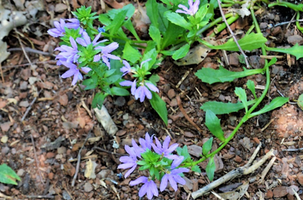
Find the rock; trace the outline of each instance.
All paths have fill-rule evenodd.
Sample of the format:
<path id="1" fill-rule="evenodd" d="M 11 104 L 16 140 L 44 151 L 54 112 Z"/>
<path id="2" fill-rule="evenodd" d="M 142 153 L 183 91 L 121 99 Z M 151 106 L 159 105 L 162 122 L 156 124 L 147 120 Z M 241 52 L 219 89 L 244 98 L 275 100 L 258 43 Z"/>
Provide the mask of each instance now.
<path id="1" fill-rule="evenodd" d="M 21 78 L 26 81 L 28 80 L 31 74 L 31 72 L 30 68 L 25 68 L 27 69 L 22 69 L 20 75 Z"/>
<path id="2" fill-rule="evenodd" d="M 242 162 L 242 158 L 237 155 L 236 156 L 234 159 L 235 162 L 240 163 Z"/>
<path id="3" fill-rule="evenodd" d="M 61 95 L 59 97 L 59 103 L 64 106 L 66 106 L 68 103 L 68 96 L 65 94 Z"/>
<path id="4" fill-rule="evenodd" d="M 176 94 L 175 93 L 174 89 L 170 89 L 170 91 L 169 89 L 167 94 L 170 99 L 174 98 Z"/>
<path id="5" fill-rule="evenodd" d="M 93 190 L 93 187 L 91 183 L 89 182 L 88 182 L 84 184 L 84 190 L 85 192 L 89 192 Z"/>
<path id="6" fill-rule="evenodd" d="M 297 176 L 297 179 L 301 186 L 303 186 L 303 174 L 301 173 L 300 172 Z"/>
<path id="7" fill-rule="evenodd" d="M 21 101 L 19 104 L 20 107 L 28 107 L 29 105 L 29 103 L 26 99 L 25 101 Z"/>
<path id="8" fill-rule="evenodd" d="M 260 24 L 260 29 L 266 29 L 268 27 L 268 23 L 262 22 Z"/>
<path id="9" fill-rule="evenodd" d="M 26 90 L 28 85 L 28 82 L 26 81 L 22 81 L 20 84 L 20 90 Z"/>
<path id="10" fill-rule="evenodd" d="M 24 169 L 20 169 L 17 171 L 17 175 L 21 177 L 22 176 L 24 175 L 25 170 Z"/>
<path id="11" fill-rule="evenodd" d="M 287 40 L 290 44 L 295 45 L 296 43 L 301 44 L 303 40 L 303 38 L 299 35 L 291 35 L 293 36 L 289 36 L 287 39 Z"/>
<path id="12" fill-rule="evenodd" d="M 191 145 L 189 146 L 188 147 L 188 152 L 191 156 L 192 155 L 196 157 L 200 157 L 200 156 L 202 153 L 202 147 L 195 145 Z"/>
<path id="13" fill-rule="evenodd" d="M 275 188 L 274 188 L 273 192 L 273 196 L 277 198 L 280 198 L 286 196 L 288 193 L 288 187 L 284 186 L 279 186 Z"/>
<path id="14" fill-rule="evenodd" d="M 119 107 L 124 106 L 126 102 L 125 98 L 121 96 L 120 96 L 115 100 L 114 104 L 118 106 Z"/>
<path id="15" fill-rule="evenodd" d="M 67 200 L 71 200 L 72 199 L 67 191 L 63 190 L 62 195 L 63 199 Z"/>

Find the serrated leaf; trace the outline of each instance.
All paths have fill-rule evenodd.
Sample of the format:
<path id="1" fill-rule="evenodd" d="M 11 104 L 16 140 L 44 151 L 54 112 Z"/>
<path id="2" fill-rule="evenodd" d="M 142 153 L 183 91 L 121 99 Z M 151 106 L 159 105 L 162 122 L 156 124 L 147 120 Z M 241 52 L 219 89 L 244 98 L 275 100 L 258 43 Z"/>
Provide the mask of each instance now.
<path id="1" fill-rule="evenodd" d="M 303 57 L 303 46 L 299 46 L 299 45 L 297 42 L 293 47 L 289 48 L 273 48 L 265 46 L 266 50 L 271 51 L 283 53 L 288 54 L 290 54 L 296 57 L 296 61 L 297 60 Z"/>
<path id="2" fill-rule="evenodd" d="M 213 137 L 212 137 L 204 143 L 202 147 L 202 155 L 206 156 L 208 153 L 212 148 Z"/>
<path id="3" fill-rule="evenodd" d="M 167 110 L 165 101 L 162 100 L 160 96 L 156 93 L 152 91 L 152 99 L 150 99 L 151 106 L 153 107 L 153 108 L 158 114 L 166 125 L 168 125 Z"/>
<path id="4" fill-rule="evenodd" d="M 122 58 L 131 62 L 131 63 L 135 63 L 141 58 L 141 54 L 138 50 L 133 47 L 127 42 L 126 41 L 125 46 L 123 50 L 123 53 Z"/>
<path id="5" fill-rule="evenodd" d="M 206 111 L 205 124 L 212 134 L 216 137 L 223 142 L 225 141 L 224 133 L 222 129 L 220 124 L 220 120 L 212 111 L 208 110 Z"/>
<path id="6" fill-rule="evenodd" d="M 289 101 L 289 98 L 283 97 L 277 97 L 271 101 L 270 104 L 266 105 L 260 110 L 256 112 L 250 114 L 252 115 L 248 116 L 251 117 L 259 115 L 270 111 L 275 109 L 276 108 L 280 107 Z"/>
<path id="7" fill-rule="evenodd" d="M 248 111 L 247 97 L 246 93 L 244 89 L 239 87 L 236 87 L 235 90 L 235 94 L 239 97 L 243 104 L 246 112 Z"/>
<path id="8" fill-rule="evenodd" d="M 214 160 L 214 157 L 210 157 L 209 160 L 209 161 L 206 168 L 206 172 L 207 176 L 211 182 L 214 178 L 214 174 L 216 167 Z"/>
<path id="9" fill-rule="evenodd" d="M 224 114 L 228 114 L 233 112 L 237 112 L 242 109 L 244 108 L 244 106 L 241 102 L 235 103 L 228 103 L 213 101 L 209 101 L 205 103 L 199 108 L 205 111 L 210 110 L 215 114 L 218 115 Z M 248 106 L 252 105 L 257 101 L 255 100 L 250 100 L 252 101 L 248 101 L 247 104 Z"/>
<path id="10" fill-rule="evenodd" d="M 199 166 L 197 165 L 196 165 L 192 167 L 191 170 L 198 173 L 201 173 L 201 170 Z"/>
<path id="11" fill-rule="evenodd" d="M 6 184 L 10 184 L 17 185 L 16 180 L 21 180 L 19 176 L 8 166 L 6 164 L 2 164 L 1 166 L 0 164 L 0 182 Z"/>
<path id="12" fill-rule="evenodd" d="M 149 28 L 149 34 L 153 41 L 156 42 L 158 49 L 158 50 L 162 50 L 160 49 L 161 47 L 161 35 L 159 29 L 157 28 L 153 25 L 152 24 Z"/>
<path id="13" fill-rule="evenodd" d="M 226 69 L 221 66 L 217 70 L 210 68 L 203 68 L 197 71 L 195 74 L 198 78 L 202 80 L 202 82 L 208 83 L 211 84 L 219 82 L 223 83 L 224 82 L 230 82 L 237 78 L 240 78 L 256 74 L 262 73 L 263 71 L 263 69 L 256 69 L 246 70 L 239 72 L 233 72 Z"/>
<path id="14" fill-rule="evenodd" d="M 248 80 L 246 86 L 247 84 L 247 87 L 252 93 L 255 99 L 257 99 L 257 98 L 255 90 L 255 85 L 253 81 L 252 80 Z"/>
<path id="15" fill-rule="evenodd" d="M 177 60 L 186 56 L 189 51 L 190 47 L 190 46 L 189 44 L 185 44 L 185 45 L 181 47 L 181 48 L 177 50 L 173 53 L 172 58 L 175 60 Z"/>
<path id="16" fill-rule="evenodd" d="M 185 18 L 178 14 L 170 11 L 168 11 L 164 14 L 167 19 L 174 24 L 189 30 L 191 29 L 191 24 L 186 21 L 188 20 L 185 20 Z"/>
<path id="17" fill-rule="evenodd" d="M 239 44 L 242 49 L 242 50 L 246 50 L 251 51 L 255 49 L 261 48 L 265 43 L 267 40 L 263 35 L 262 33 L 251 33 L 248 35 L 246 35 L 238 41 Z M 214 46 L 204 41 L 201 42 L 210 48 L 230 51 L 239 51 L 239 49 L 237 45 L 234 41 L 233 38 L 232 38 L 222 45 L 220 45 Z"/>

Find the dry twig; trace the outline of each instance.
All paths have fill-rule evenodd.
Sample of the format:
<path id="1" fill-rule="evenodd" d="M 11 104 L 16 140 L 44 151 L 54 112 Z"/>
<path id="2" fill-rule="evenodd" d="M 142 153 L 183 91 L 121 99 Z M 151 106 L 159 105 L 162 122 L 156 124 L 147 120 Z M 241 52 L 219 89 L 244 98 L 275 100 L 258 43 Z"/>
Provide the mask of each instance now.
<path id="1" fill-rule="evenodd" d="M 72 186 L 76 185 L 75 184 L 76 179 L 79 171 L 79 168 L 81 160 L 81 152 L 85 145 L 89 137 L 90 133 L 90 131 L 87 135 L 87 136 L 81 148 L 78 153 L 77 159 L 78 159 L 76 167 L 76 171 L 73 178 L 71 185 Z"/>
<path id="2" fill-rule="evenodd" d="M 245 61 L 247 68 L 250 68 L 250 66 L 248 62 L 247 56 L 242 49 L 237 40 L 234 33 L 233 32 L 230 27 L 226 19 L 222 9 L 221 2 L 220 0 L 217 0 L 219 8 L 222 18 L 228 29 L 233 38 L 241 53 L 244 56 L 245 60 Z"/>
<path id="3" fill-rule="evenodd" d="M 240 176 L 249 174 L 253 172 L 266 162 L 266 160 L 272 156 L 273 156 L 273 149 L 272 149 L 261 159 L 251 166 L 250 166 L 253 161 L 261 147 L 261 142 L 250 159 L 246 165 L 238 168 L 228 173 L 222 177 L 204 187 L 192 193 L 192 197 L 195 199 L 212 190 L 222 184 L 230 180 Z"/>

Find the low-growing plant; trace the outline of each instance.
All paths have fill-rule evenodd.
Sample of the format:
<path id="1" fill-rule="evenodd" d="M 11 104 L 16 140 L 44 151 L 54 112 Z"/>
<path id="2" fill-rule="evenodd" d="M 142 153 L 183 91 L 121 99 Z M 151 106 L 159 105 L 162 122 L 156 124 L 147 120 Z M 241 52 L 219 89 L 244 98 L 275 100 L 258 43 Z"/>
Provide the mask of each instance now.
<path id="1" fill-rule="evenodd" d="M 196 42 L 203 44 L 209 48 L 230 51 L 239 51 L 238 45 L 231 39 L 224 44 L 215 46 L 206 41 L 202 36 L 205 31 L 217 25 L 214 29 L 214 34 L 219 32 L 226 28 L 226 24 L 222 22 L 222 17 L 215 18 L 214 10 L 218 7 L 218 0 L 168 0 L 161 0 L 162 4 L 153 0 L 148 0 L 145 5 L 150 24 L 148 30 L 149 38 L 144 39 L 140 38 L 131 20 L 136 8 L 130 3 L 120 9 L 114 9 L 98 16 L 91 12 L 91 8 L 82 7 L 73 12 L 74 19 L 61 20 L 53 23 L 55 27 L 47 32 L 54 37 L 61 37 L 60 47 L 55 49 L 60 51 L 56 58 L 58 65 L 64 65 L 69 69 L 60 77 L 64 78 L 73 77 L 72 85 L 78 84 L 82 80 L 86 90 L 94 89 L 96 92 L 91 106 L 101 108 L 104 100 L 107 96 L 124 96 L 133 95 L 135 99 L 141 102 L 147 99 L 167 126 L 168 121 L 166 104 L 159 95 L 157 84 L 159 76 L 153 73 L 160 65 L 162 60 L 167 56 L 171 56 L 175 60 L 181 59 L 187 55 L 192 45 Z M 255 90 L 255 84 L 251 79 L 246 82 L 246 89 L 236 86 L 235 93 L 240 101 L 236 103 L 227 103 L 212 101 L 204 103 L 200 108 L 205 111 L 205 125 L 213 135 L 202 147 L 201 158 L 195 161 L 190 157 L 186 146 L 179 148 L 177 143 L 169 145 L 171 139 L 167 136 L 162 145 L 156 137 L 148 135 L 139 139 L 140 147 L 133 139 L 131 148 L 126 145 L 125 149 L 129 156 L 120 157 L 121 164 L 118 169 L 129 169 L 125 174 L 126 178 L 139 166 L 139 170 L 148 170 L 148 176 L 142 176 L 135 180 L 130 182 L 131 186 L 144 183 L 139 192 L 140 198 L 146 194 L 150 200 L 153 196 L 159 196 L 156 181 L 160 181 L 160 191 L 162 191 L 170 184 L 175 191 L 177 190 L 177 183 L 184 184 L 183 173 L 191 171 L 201 172 L 198 163 L 208 160 L 206 172 L 209 179 L 213 181 L 215 168 L 214 156 L 233 138 L 243 123 L 255 116 L 268 112 L 286 103 L 288 98 L 278 96 L 262 108 L 258 110 L 270 87 L 270 66 L 276 62 L 275 58 L 270 61 L 266 60 L 263 68 L 257 69 L 244 69 L 239 72 L 230 71 L 221 66 L 217 69 L 205 68 L 199 70 L 194 74 L 203 82 L 208 84 L 230 82 L 236 79 L 258 74 L 266 74 L 266 83 L 264 91 L 259 97 Z M 253 26 L 238 43 L 243 50 L 250 51 L 261 48 L 263 55 L 266 55 L 266 51 L 272 51 L 291 54 L 298 59 L 302 57 L 302 47 L 298 45 L 286 49 L 268 47 L 264 44 L 268 41 L 262 34 L 254 14 L 254 6 L 256 0 L 249 4 L 245 1 L 222 0 L 222 7 L 229 7 L 235 4 L 240 4 L 246 13 L 250 13 L 253 20 Z M 245 109 L 245 114 L 231 134 L 226 138 L 220 124 L 220 119 L 216 116 L 233 112 L 237 112 L 241 109 Z M 240 15 L 236 13 L 226 13 L 227 24 L 233 23 Z M 302 8 L 285 2 L 270 3 L 269 6 L 282 5 L 298 10 Z M 219 147 L 212 151 L 212 145 L 216 137 L 220 142 Z M 98 28 L 94 26 L 94 22 L 98 18 L 103 26 Z M 248 98 L 247 92 L 251 92 L 253 99 Z M 252 32 L 255 27 L 256 33 Z M 125 30 L 129 32 L 128 36 Z"/>

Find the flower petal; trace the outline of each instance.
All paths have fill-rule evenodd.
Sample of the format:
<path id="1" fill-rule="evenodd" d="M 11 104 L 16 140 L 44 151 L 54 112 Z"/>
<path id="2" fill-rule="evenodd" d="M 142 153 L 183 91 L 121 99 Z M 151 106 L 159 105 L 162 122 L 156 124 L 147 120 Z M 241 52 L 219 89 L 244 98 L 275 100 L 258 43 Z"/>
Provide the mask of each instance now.
<path id="1" fill-rule="evenodd" d="M 160 190 L 161 192 L 164 191 L 167 186 L 168 180 L 168 175 L 166 174 L 162 177 L 160 185 Z"/>
<path id="2" fill-rule="evenodd" d="M 144 176 L 142 176 L 133 181 L 130 181 L 129 185 L 132 186 L 137 185 L 141 183 L 146 183 L 148 180 L 148 178 Z"/>

